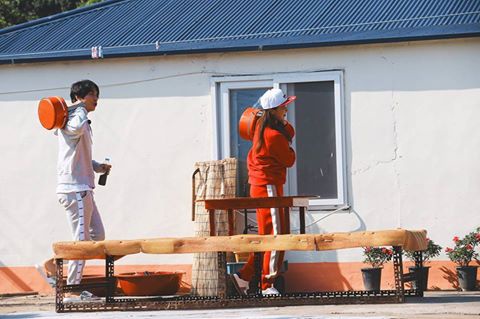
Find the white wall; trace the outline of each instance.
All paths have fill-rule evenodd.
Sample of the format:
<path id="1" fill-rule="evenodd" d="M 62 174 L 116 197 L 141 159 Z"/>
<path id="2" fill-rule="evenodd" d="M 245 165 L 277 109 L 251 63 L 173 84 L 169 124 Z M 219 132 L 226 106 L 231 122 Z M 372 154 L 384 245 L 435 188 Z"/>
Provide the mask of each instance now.
<path id="1" fill-rule="evenodd" d="M 36 112 L 37 102 L 41 97 L 53 95 L 68 96 L 70 83 L 87 77 L 100 84 L 101 96 L 99 106 L 92 116 L 94 135 L 94 156 L 98 161 L 109 155 L 113 162 L 113 170 L 106 187 L 98 187 L 95 194 L 106 227 L 108 239 L 125 239 L 193 235 L 193 225 L 190 220 L 191 178 L 194 162 L 211 159 L 214 149 L 210 77 L 214 75 L 232 75 L 341 69 L 345 75 L 346 144 L 351 212 L 333 215 L 311 228 L 312 232 L 323 232 L 386 229 L 400 227 L 412 229 L 426 228 L 431 238 L 445 247 L 454 235 L 462 235 L 480 225 L 478 212 L 480 187 L 480 130 L 476 127 L 480 114 L 480 39 L 465 39 L 380 45 L 369 45 L 265 52 L 214 54 L 16 65 L 0 65 L 0 140 L 2 172 L 0 176 L 0 265 L 16 266 L 31 265 L 49 256 L 51 242 L 71 239 L 63 210 L 57 202 L 55 192 L 56 138 L 38 124 Z M 318 254 L 289 254 L 290 261 L 308 261 L 361 260 L 358 250 Z M 191 256 L 139 256 L 126 258 L 123 263 L 190 263 Z M 309 214 L 307 223 L 322 217 L 324 213 L 317 212 Z"/>

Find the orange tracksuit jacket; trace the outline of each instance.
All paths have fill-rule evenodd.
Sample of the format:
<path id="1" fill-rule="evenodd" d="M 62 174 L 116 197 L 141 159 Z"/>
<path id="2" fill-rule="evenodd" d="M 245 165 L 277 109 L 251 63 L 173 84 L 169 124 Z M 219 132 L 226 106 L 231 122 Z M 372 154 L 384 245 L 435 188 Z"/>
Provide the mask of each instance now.
<path id="1" fill-rule="evenodd" d="M 253 141 L 253 145 L 248 155 L 247 162 L 251 197 L 266 197 L 283 196 L 283 185 L 286 180 L 286 169 L 294 164 L 295 160 L 295 152 L 290 146 L 286 137 L 278 131 L 268 127 L 264 129 L 264 143 L 259 152 L 255 151 L 257 144 L 257 139 L 259 132 L 259 126 L 257 126 Z M 266 209 L 257 209 L 257 216 L 258 230 L 259 234 L 280 234 L 285 233 L 285 218 L 280 209 L 276 208 Z M 262 267 L 262 290 L 270 287 L 278 274 L 284 258 L 284 251 L 272 251 L 264 253 Z M 253 254 L 250 254 L 249 258 L 246 264 L 240 271 L 240 277 L 248 281 L 252 279 L 254 272 Z M 292 139 L 295 133 L 293 127 L 287 123 L 285 128 Z"/>
<path id="2" fill-rule="evenodd" d="M 253 145 L 248 155 L 247 161 L 249 180 L 249 184 L 254 185 L 283 185 L 286 180 L 286 168 L 293 166 L 295 159 L 295 152 L 290 146 L 288 141 L 285 136 L 278 131 L 268 127 L 264 129 L 264 143 L 259 152 L 255 152 L 259 131 L 259 125 L 257 125 L 253 140 Z M 293 138 L 295 133 L 293 128 L 288 122 L 285 127 L 288 134 Z"/>

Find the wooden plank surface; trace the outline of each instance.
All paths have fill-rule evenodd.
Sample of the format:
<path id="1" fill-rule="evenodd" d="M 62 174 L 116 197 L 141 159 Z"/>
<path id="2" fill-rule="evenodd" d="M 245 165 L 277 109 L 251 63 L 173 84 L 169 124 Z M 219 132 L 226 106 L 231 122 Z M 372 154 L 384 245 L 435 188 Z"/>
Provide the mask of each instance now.
<path id="1" fill-rule="evenodd" d="M 400 246 L 404 249 L 414 251 L 427 249 L 426 231 L 411 231 L 400 229 L 395 230 L 373 231 L 357 232 L 341 233 L 321 234 L 315 235 L 316 250 L 333 250 L 350 248 L 371 246 L 375 247 L 382 246 Z"/>
<path id="2" fill-rule="evenodd" d="M 246 235 L 203 237 L 162 238 L 131 240 L 109 240 L 96 242 L 92 241 L 61 242 L 55 243 L 53 247 L 55 258 L 72 259 L 102 259 L 107 255 L 117 256 L 141 253 L 152 254 L 169 254 L 190 253 L 223 251 L 228 252 L 250 252 L 280 250 L 314 251 L 331 250 L 369 246 L 400 246 L 408 250 L 426 250 L 426 231 L 411 231 L 400 229 L 394 230 L 371 231 L 344 233 L 314 234 L 296 235 L 292 234 L 282 235 Z"/>
<path id="3" fill-rule="evenodd" d="M 283 197 L 275 197 L 253 198 L 248 197 L 242 198 L 217 199 L 203 200 L 206 209 L 224 210 L 233 209 L 245 209 L 268 208 L 293 207 L 308 207 L 309 199 L 310 197 L 287 196 Z"/>

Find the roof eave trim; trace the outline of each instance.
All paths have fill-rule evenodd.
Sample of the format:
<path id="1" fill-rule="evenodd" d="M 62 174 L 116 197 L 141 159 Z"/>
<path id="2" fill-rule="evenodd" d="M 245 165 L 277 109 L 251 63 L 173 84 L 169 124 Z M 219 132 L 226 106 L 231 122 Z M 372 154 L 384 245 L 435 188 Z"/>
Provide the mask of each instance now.
<path id="1" fill-rule="evenodd" d="M 290 49 L 334 46 L 400 42 L 430 40 L 459 38 L 480 37 L 480 24 L 473 28 L 470 24 L 469 28 L 462 29 L 456 28 L 449 33 L 424 32 L 413 31 L 394 34 L 393 31 L 386 31 L 376 37 L 371 37 L 371 32 L 324 35 L 266 39 L 251 39 L 209 42 L 194 42 L 161 44 L 158 48 L 153 44 L 125 47 L 111 47 L 103 48 L 103 58 L 111 58 L 168 55 L 191 54 L 226 52 Z M 57 52 L 40 54 L 10 55 L 0 56 L 0 64 L 34 63 L 41 62 L 77 60 L 92 60 L 90 48 L 71 52 Z"/>

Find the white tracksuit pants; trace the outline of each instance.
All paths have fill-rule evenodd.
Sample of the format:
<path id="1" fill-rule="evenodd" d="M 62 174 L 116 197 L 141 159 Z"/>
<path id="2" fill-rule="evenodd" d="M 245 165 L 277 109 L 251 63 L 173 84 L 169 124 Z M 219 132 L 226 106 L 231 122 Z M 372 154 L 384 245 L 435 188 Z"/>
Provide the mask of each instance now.
<path id="1" fill-rule="evenodd" d="M 73 240 L 77 241 L 92 240 L 100 241 L 105 239 L 105 234 L 104 227 L 101 218 L 94 200 L 92 191 L 83 191 L 81 192 L 77 192 L 62 194 L 57 194 L 59 202 L 65 209 L 67 213 L 67 219 L 71 227 L 73 236 Z M 67 285 L 79 284 L 82 278 L 83 269 L 85 264 L 85 260 L 70 260 L 68 264 L 68 270 Z"/>

